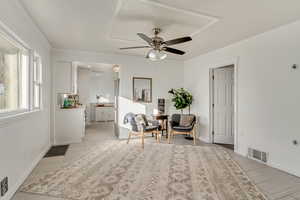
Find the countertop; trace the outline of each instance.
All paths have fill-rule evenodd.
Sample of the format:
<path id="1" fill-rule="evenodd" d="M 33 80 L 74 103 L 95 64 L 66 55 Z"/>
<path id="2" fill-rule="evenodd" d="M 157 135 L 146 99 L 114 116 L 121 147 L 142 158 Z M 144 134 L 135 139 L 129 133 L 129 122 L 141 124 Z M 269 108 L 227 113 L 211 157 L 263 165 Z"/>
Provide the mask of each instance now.
<path id="1" fill-rule="evenodd" d="M 91 103 L 92 105 L 98 108 L 98 107 L 102 108 L 100 107 L 114 107 L 114 103 Z"/>
<path id="2" fill-rule="evenodd" d="M 114 107 L 114 105 L 112 104 L 98 104 L 94 107 L 100 108 L 99 107 L 101 108 L 102 107 Z"/>
<path id="3" fill-rule="evenodd" d="M 75 107 L 63 107 L 65 108 L 58 107 L 57 110 L 74 110 L 81 109 L 85 109 L 85 106 L 77 106 Z"/>

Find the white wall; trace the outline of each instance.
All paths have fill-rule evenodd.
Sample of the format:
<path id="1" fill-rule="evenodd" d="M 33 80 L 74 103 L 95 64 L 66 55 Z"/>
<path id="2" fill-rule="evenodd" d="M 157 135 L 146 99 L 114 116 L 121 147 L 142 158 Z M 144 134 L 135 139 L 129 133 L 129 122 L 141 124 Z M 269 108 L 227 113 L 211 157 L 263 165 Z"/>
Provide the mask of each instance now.
<path id="1" fill-rule="evenodd" d="M 184 73 L 185 87 L 191 90 L 195 97 L 195 101 L 192 107 L 192 111 L 200 116 L 200 121 L 201 125 L 200 134 L 203 140 L 209 141 L 209 67 L 217 67 L 222 63 L 228 63 L 233 62 L 238 58 L 237 72 L 238 96 L 237 104 L 238 108 L 238 128 L 237 132 L 238 136 L 238 153 L 246 156 L 248 147 L 256 148 L 270 153 L 269 156 L 269 165 L 273 166 L 291 173 L 300 176 L 300 146 L 293 145 L 292 141 L 296 140 L 300 141 L 300 125 L 299 121 L 300 105 L 299 107 L 300 97 L 299 89 L 300 81 L 300 68 L 292 71 L 291 67 L 294 63 L 300 65 L 300 21 L 294 23 L 271 31 L 216 51 L 192 59 L 185 62 L 185 69 Z"/>
<path id="2" fill-rule="evenodd" d="M 119 74 L 120 78 L 120 98 L 119 121 L 119 126 L 121 127 L 120 138 L 126 138 L 128 133 L 127 126 L 123 125 L 123 117 L 128 112 L 134 112 L 138 113 L 141 112 L 146 113 L 149 115 L 153 113 L 153 109 L 157 107 L 157 97 L 165 98 L 169 99 L 168 90 L 171 88 L 176 88 L 183 87 L 183 61 L 166 60 L 161 62 L 152 62 L 140 56 L 130 56 L 111 54 L 105 54 L 85 52 L 66 51 L 60 50 L 53 50 L 53 64 L 57 61 L 75 61 L 91 63 L 96 63 L 119 64 L 121 69 Z M 134 76 L 141 77 L 148 77 L 153 79 L 153 102 L 148 104 L 132 103 L 132 79 Z M 173 108 L 169 102 L 168 107 L 169 112 L 173 112 Z"/>
<path id="3" fill-rule="evenodd" d="M 41 55 L 43 62 L 43 78 L 44 82 L 43 95 L 43 100 L 44 108 L 42 112 L 32 113 L 14 120 L 0 121 L 0 179 L 1 179 L 8 175 L 9 181 L 9 190 L 6 196 L 0 198 L 1 200 L 5 200 L 10 198 L 32 169 L 46 150 L 48 150 L 50 143 L 50 98 L 50 85 L 51 79 L 50 74 L 50 56 L 49 45 L 47 41 L 31 20 L 17 0 L 1 0 L 0 13 L 0 20 L 5 24 L 19 37 L 32 48 L 36 50 Z"/>
<path id="4" fill-rule="evenodd" d="M 102 72 L 104 73 L 99 76 L 97 76 L 92 72 L 90 75 L 90 87 L 89 102 L 91 103 L 95 103 L 97 102 L 96 95 L 99 95 L 104 97 L 109 102 L 114 102 L 114 75 L 112 69 L 113 68 L 109 68 Z"/>
<path id="5" fill-rule="evenodd" d="M 106 104 L 107 103 L 114 103 L 114 83 L 115 75 L 112 69 L 112 67 L 107 67 L 109 68 L 103 69 L 101 70 L 101 74 L 98 76 L 95 75 L 100 72 L 96 73 L 90 69 L 86 68 L 78 68 L 78 92 L 80 103 L 86 105 L 87 111 L 87 119 L 88 123 L 95 120 L 95 114 L 94 107 L 91 107 L 91 103 L 97 103 L 96 95 L 102 95 L 100 96 L 104 98 Z"/>
<path id="6" fill-rule="evenodd" d="M 112 74 L 112 72 L 109 72 L 99 76 L 92 75 L 91 80 L 91 87 L 89 99 L 90 102 L 97 102 L 96 95 L 101 95 L 99 96 L 105 98 L 105 101 L 109 102 L 113 102 L 114 100 L 114 82 Z"/>

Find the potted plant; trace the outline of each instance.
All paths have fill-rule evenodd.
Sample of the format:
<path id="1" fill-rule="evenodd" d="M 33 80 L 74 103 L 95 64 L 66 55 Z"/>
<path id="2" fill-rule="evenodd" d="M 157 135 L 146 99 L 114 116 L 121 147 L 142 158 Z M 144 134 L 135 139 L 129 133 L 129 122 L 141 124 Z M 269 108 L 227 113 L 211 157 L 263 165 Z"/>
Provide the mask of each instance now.
<path id="1" fill-rule="evenodd" d="M 181 110 L 181 113 L 183 113 L 183 109 L 187 108 L 188 106 L 189 110 L 189 115 L 190 113 L 190 105 L 192 104 L 193 100 L 193 96 L 186 90 L 182 88 L 178 88 L 180 89 L 172 89 L 167 93 L 172 94 L 172 102 L 174 103 L 174 107 L 178 110 Z"/>

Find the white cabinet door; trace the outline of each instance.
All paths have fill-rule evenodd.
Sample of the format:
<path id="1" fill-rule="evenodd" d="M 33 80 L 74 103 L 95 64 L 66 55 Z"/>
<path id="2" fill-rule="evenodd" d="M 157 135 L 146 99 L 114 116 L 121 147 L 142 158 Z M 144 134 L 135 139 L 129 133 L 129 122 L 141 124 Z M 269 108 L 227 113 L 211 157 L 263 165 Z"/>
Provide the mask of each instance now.
<path id="1" fill-rule="evenodd" d="M 104 121 L 104 120 L 103 113 L 104 115 L 103 108 L 102 107 L 96 107 L 95 112 L 95 121 Z"/>
<path id="2" fill-rule="evenodd" d="M 113 121 L 114 119 L 114 108 L 112 107 L 96 107 L 96 113 L 95 111 L 96 121 Z"/>
<path id="3" fill-rule="evenodd" d="M 77 70 L 77 66 L 70 62 L 57 62 L 55 65 L 55 75 L 54 79 L 55 87 L 57 93 L 70 93 L 77 94 L 77 78 L 78 74 Z"/>
<path id="4" fill-rule="evenodd" d="M 72 93 L 72 63 L 70 62 L 57 62 L 55 65 L 55 75 L 54 79 L 55 89 L 56 93 Z"/>
<path id="5" fill-rule="evenodd" d="M 114 121 L 114 108 L 112 107 L 110 107 L 108 111 L 108 121 Z"/>

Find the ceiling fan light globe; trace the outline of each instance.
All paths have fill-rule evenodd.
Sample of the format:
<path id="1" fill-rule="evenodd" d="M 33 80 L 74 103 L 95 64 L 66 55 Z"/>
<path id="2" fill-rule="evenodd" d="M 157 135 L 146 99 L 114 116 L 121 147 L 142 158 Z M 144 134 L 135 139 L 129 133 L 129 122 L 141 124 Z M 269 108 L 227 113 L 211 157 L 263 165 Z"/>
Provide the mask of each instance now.
<path id="1" fill-rule="evenodd" d="M 120 71 L 120 66 L 118 65 L 114 65 L 112 69 L 113 69 L 113 71 L 117 73 L 118 72 Z"/>
<path id="2" fill-rule="evenodd" d="M 148 53 L 146 57 L 150 59 L 152 61 L 156 61 L 165 59 L 167 56 L 168 55 L 164 52 L 159 50 L 151 49 Z"/>
<path id="3" fill-rule="evenodd" d="M 167 56 L 167 54 L 166 53 L 161 51 L 160 60 L 162 60 L 166 58 Z"/>

